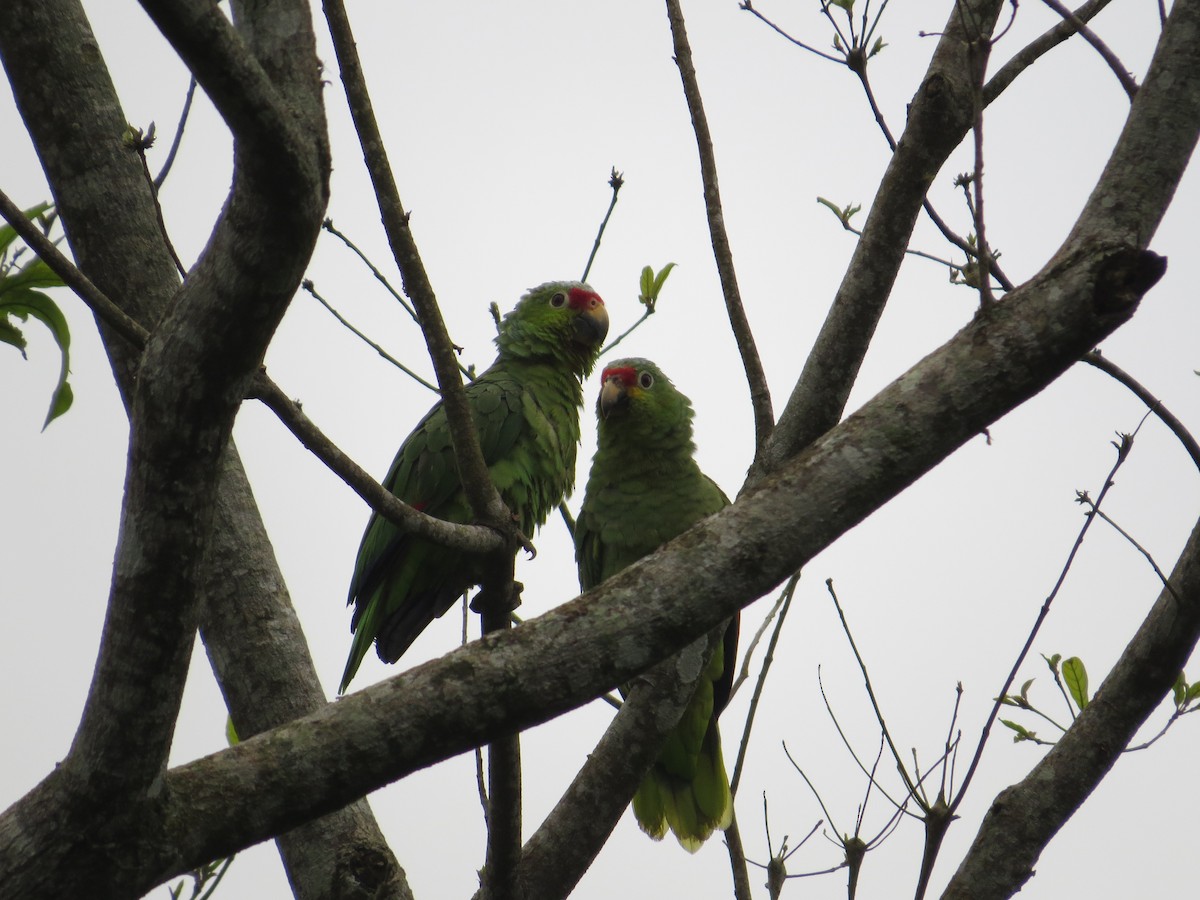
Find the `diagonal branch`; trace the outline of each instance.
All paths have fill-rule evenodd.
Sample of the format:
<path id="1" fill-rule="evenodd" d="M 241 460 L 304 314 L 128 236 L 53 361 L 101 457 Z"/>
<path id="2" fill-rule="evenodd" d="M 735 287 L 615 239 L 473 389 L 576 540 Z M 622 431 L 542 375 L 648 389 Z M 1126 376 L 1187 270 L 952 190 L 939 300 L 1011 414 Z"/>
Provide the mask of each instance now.
<path id="1" fill-rule="evenodd" d="M 975 0 L 954 7 L 918 92 L 911 103 L 906 128 L 890 160 L 846 272 L 821 331 L 767 446 L 752 471 L 752 480 L 777 467 L 838 422 L 897 275 L 914 226 L 933 178 L 970 128 L 975 117 L 968 40 L 988 40 L 1003 0 Z M 966 34 L 963 19 L 974 22 L 972 33 Z M 968 7 L 961 16 L 959 6 Z"/>
<path id="2" fill-rule="evenodd" d="M 381 213 L 384 227 L 406 292 L 413 302 L 430 354 L 446 413 L 456 460 L 464 488 L 476 518 L 502 530 L 512 531 L 511 520 L 490 477 L 465 397 L 454 349 L 409 225 L 409 217 L 403 208 L 367 88 L 349 20 L 342 0 L 324 0 L 323 8 L 332 38 L 349 107 Z"/>
<path id="3" fill-rule="evenodd" d="M 738 286 L 721 203 L 714 151 L 696 75 L 679 0 L 667 0 L 667 8 L 674 46 L 675 61 L 679 69 L 697 143 L 710 236 L 729 318 L 747 377 L 754 414 L 756 437 L 756 459 L 763 450 L 774 426 L 774 415 L 767 381 L 742 301 Z"/>

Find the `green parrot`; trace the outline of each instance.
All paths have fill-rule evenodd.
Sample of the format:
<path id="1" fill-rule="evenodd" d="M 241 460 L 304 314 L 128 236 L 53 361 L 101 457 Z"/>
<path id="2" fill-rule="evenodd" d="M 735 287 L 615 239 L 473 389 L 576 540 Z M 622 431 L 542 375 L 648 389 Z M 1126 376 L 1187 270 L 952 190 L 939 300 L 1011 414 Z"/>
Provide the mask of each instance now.
<path id="1" fill-rule="evenodd" d="M 613 362 L 604 368 L 598 404 L 598 442 L 575 531 L 576 556 L 581 587 L 587 591 L 730 503 L 720 488 L 699 469 L 694 457 L 692 406 L 655 364 L 644 359 L 632 358 Z M 662 839 L 668 826 L 685 849 L 694 853 L 714 830 L 728 828 L 733 814 L 732 797 L 722 755 L 717 718 L 728 700 L 736 656 L 739 620 L 736 616 L 729 625 L 674 733 L 635 794 L 632 806 L 640 827 L 655 840 Z"/>
<path id="2" fill-rule="evenodd" d="M 493 364 L 465 388 L 483 453 L 496 488 L 524 534 L 531 535 L 574 485 L 583 379 L 592 371 L 609 325 L 603 300 L 585 283 L 561 280 L 530 289 L 501 321 L 495 341 L 499 352 Z M 475 561 L 436 543 L 407 534 L 374 512 L 363 536 L 349 590 L 354 638 L 338 692 L 344 693 L 373 641 L 380 659 L 394 663 L 434 618 L 442 615 L 481 576 Z M 451 522 L 470 523 L 472 513 L 457 471 L 446 414 L 440 401 L 427 413 L 400 447 L 383 484 L 404 502 L 428 514 Z"/>

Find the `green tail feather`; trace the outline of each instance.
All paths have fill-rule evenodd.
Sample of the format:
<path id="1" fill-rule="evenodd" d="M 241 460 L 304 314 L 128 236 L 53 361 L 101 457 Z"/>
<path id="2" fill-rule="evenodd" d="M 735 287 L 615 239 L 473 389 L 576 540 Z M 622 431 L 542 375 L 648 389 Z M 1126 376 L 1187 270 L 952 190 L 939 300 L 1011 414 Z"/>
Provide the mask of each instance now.
<path id="1" fill-rule="evenodd" d="M 696 768 L 692 778 L 682 778 L 667 771 L 657 762 L 643 781 L 633 799 L 633 811 L 641 829 L 655 840 L 661 840 L 669 827 L 681 845 L 694 854 L 714 831 L 727 829 L 732 822 L 733 806 L 729 782 L 724 763 L 717 726 L 714 720 L 705 733 L 703 749 L 696 759 Z"/>

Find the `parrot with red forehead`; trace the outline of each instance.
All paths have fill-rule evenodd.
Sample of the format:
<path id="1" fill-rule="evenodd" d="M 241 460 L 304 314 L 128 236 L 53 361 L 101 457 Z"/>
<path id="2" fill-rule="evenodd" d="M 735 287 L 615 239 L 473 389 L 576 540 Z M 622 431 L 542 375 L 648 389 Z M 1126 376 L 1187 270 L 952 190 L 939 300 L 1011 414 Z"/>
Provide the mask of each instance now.
<path id="1" fill-rule="evenodd" d="M 695 462 L 691 403 L 652 362 L 631 357 L 605 366 L 597 407 L 598 441 L 575 531 L 576 556 L 581 589 L 589 590 L 730 503 L 722 491 Z M 722 755 L 717 719 L 729 697 L 737 648 L 738 617 L 728 624 L 722 644 L 716 649 L 683 716 L 633 798 L 633 810 L 640 827 L 655 840 L 661 839 L 669 827 L 684 848 L 694 853 L 715 830 L 729 827 L 733 815 L 732 797 Z"/>
<path id="2" fill-rule="evenodd" d="M 523 534 L 530 535 L 573 488 L 583 380 L 592 371 L 608 328 L 607 312 L 601 297 L 582 281 L 547 282 L 528 291 L 498 325 L 496 361 L 465 388 L 485 461 L 496 487 Z M 442 615 L 482 575 L 477 562 L 459 552 L 404 532 L 376 512 L 371 514 L 359 550 L 349 590 L 354 638 L 338 692 L 344 693 L 373 642 L 382 660 L 394 663 L 434 618 Z M 383 484 L 404 502 L 430 515 L 455 523 L 470 523 L 473 514 L 458 475 L 445 410 L 439 401 L 421 420 L 400 447 Z"/>

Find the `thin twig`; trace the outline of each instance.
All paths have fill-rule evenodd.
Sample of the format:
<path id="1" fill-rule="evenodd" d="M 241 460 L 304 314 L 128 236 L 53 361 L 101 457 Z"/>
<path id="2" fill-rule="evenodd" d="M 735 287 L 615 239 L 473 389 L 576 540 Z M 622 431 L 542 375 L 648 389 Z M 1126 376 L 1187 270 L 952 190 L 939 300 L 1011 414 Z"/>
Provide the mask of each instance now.
<path id="1" fill-rule="evenodd" d="M 774 427 L 774 417 L 768 384 L 741 298 L 722 210 L 714 151 L 696 75 L 679 0 L 666 0 L 676 63 L 680 73 L 697 143 L 701 167 L 704 196 L 711 240 L 730 322 L 742 360 L 748 382 L 754 414 L 756 438 L 756 459 Z"/>
<path id="2" fill-rule="evenodd" d="M 1200 469 L 1200 445 L 1182 422 L 1167 409 L 1160 400 L 1130 374 L 1101 354 L 1100 350 L 1094 350 L 1082 357 L 1082 361 L 1108 374 L 1125 386 L 1147 405 L 1150 409 L 1171 431 L 1181 443 L 1199 471 Z"/>
<path id="3" fill-rule="evenodd" d="M 601 222 L 580 281 L 586 282 L 596 255 L 599 249 L 604 232 L 617 202 L 619 191 L 624 182 L 622 174 L 613 167 L 608 183 L 613 191 L 608 208 Z"/>
<path id="4" fill-rule="evenodd" d="M 653 307 L 647 307 L 640 318 L 632 325 L 607 345 L 600 350 L 600 356 L 606 355 L 625 339 L 631 333 L 646 321 L 655 311 Z"/>
<path id="5" fill-rule="evenodd" d="M 342 324 L 349 331 L 373 349 L 383 358 L 432 392 L 439 393 L 437 387 L 395 358 L 346 319 L 315 289 L 313 282 L 309 279 L 305 279 L 301 286 Z"/>
<path id="6" fill-rule="evenodd" d="M 503 538 L 489 527 L 476 525 L 460 525 L 430 516 L 407 505 L 380 484 L 336 446 L 278 386 L 261 372 L 252 383 L 248 397 L 262 401 L 293 434 L 298 440 L 370 505 L 372 509 L 406 532 L 416 534 L 457 550 L 476 554 L 494 552 L 506 546 Z"/>
<path id="7" fill-rule="evenodd" d="M 827 589 L 833 601 L 844 631 L 864 679 L 866 690 L 878 722 L 882 730 L 907 790 L 914 795 L 916 788 L 905 768 L 901 756 L 892 739 L 881 710 L 875 696 L 867 668 L 854 640 L 846 618 L 835 591 L 831 577 L 826 582 Z"/>
<path id="8" fill-rule="evenodd" d="M 989 105 L 1022 73 L 1048 52 L 1077 33 L 1077 23 L 1089 22 L 1113 0 L 1089 0 L 1073 11 L 1071 18 L 1058 23 L 1025 46 L 1000 67 L 983 88 L 983 98 L 985 105 Z"/>
<path id="9" fill-rule="evenodd" d="M 819 50 L 800 41 L 783 30 L 771 20 L 764 16 L 753 7 L 751 0 L 744 0 L 738 5 L 741 9 L 749 12 L 792 44 L 825 60 L 839 64 L 844 64 L 844 59 Z"/>
<path id="10" fill-rule="evenodd" d="M 143 348 L 149 336 L 148 332 L 92 283 L 24 214 L 22 210 L 4 193 L 0 190 L 0 214 L 31 249 L 96 315 L 139 350 Z"/>
<path id="11" fill-rule="evenodd" d="M 1130 534 L 1103 511 L 1093 507 L 1090 498 L 1085 499 L 1081 498 L 1080 502 L 1092 507 L 1096 515 L 1112 527 L 1146 558 L 1155 573 L 1159 578 L 1164 588 L 1179 602 L 1183 602 L 1149 551 Z"/>
<path id="12" fill-rule="evenodd" d="M 774 652 L 796 588 L 800 578 L 800 572 L 796 572 L 789 580 L 781 594 L 782 604 L 776 624 L 764 656 L 761 670 L 750 703 L 730 786 L 731 794 L 735 796 L 740 779 L 754 721 L 767 676 L 774 658 Z M 747 655 L 747 666 L 754 648 L 752 643 Z M 760 635 L 756 635 L 755 642 Z"/>
<path id="13" fill-rule="evenodd" d="M 460 377 L 457 358 L 401 202 L 365 81 L 354 38 L 342 0 L 324 0 L 323 6 L 335 50 L 350 111 L 379 206 L 384 228 L 405 288 L 414 305 L 428 347 L 442 397 L 462 485 L 475 518 L 498 529 L 513 542 L 529 543 L 517 534 L 515 524 L 499 496 L 486 465 Z"/>
<path id="14" fill-rule="evenodd" d="M 125 144 L 137 153 L 141 163 L 143 174 L 151 193 L 158 227 L 164 244 L 181 276 L 186 275 L 186 270 L 171 240 L 167 229 L 156 182 L 150 172 L 146 152 L 155 143 L 154 126 L 153 122 L 145 135 L 138 129 L 128 128 L 125 135 Z"/>
<path id="15" fill-rule="evenodd" d="M 334 226 L 332 219 L 326 218 L 323 223 L 322 228 L 337 238 L 360 259 L 373 275 L 412 318 L 416 322 L 420 325 L 420 320 L 416 312 L 406 298 L 392 286 L 387 278 L 356 243 L 343 232 Z"/>
<path id="16" fill-rule="evenodd" d="M 176 158 L 190 113 L 197 84 L 194 74 L 190 79 L 179 121 L 177 125 L 173 139 L 165 160 L 158 174 L 152 181 L 156 191 L 162 186 L 168 176 Z"/>
<path id="17" fill-rule="evenodd" d="M 1138 88 L 1135 80 L 1113 51 L 1083 22 L 1076 18 L 1074 13 L 1057 0 L 1042 0 L 1045 4 L 1057 13 L 1065 20 L 1071 23 L 1082 38 L 1096 50 L 1115 75 L 1131 101 L 1136 95 Z"/>
<path id="18" fill-rule="evenodd" d="M 735 900 L 752 900 L 747 865 L 747 860 L 735 812 L 730 825 L 724 832 L 725 842 L 729 857 Z"/>
<path id="19" fill-rule="evenodd" d="M 1063 567 L 1051 591 L 1046 598 L 1036 618 L 1024 645 L 1018 655 L 1001 689 L 997 694 L 988 717 L 982 729 L 976 749 L 962 784 L 949 805 L 950 812 L 954 812 L 962 801 L 978 768 L 985 746 L 1002 704 L 1002 698 L 1007 695 L 1045 620 L 1053 603 L 1066 579 L 1074 560 L 1082 546 L 1087 533 L 1096 517 L 1093 511 L 1089 511 L 1070 551 Z M 1095 506 L 1098 508 L 1114 483 L 1115 475 L 1128 457 L 1133 438 L 1129 436 L 1118 447 L 1117 459 L 1111 469 L 1097 498 Z"/>

